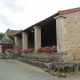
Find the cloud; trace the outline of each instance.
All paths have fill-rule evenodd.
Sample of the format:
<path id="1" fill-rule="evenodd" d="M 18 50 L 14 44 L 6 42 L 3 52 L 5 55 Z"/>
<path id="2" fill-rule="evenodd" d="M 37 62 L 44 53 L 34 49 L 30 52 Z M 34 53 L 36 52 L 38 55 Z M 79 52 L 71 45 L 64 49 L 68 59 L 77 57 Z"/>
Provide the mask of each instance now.
<path id="1" fill-rule="evenodd" d="M 2 32 L 9 28 L 12 29 L 24 29 L 36 23 L 37 22 L 38 22 L 52 15 L 58 11 L 59 10 L 63 10 L 71 8 L 79 7 L 80 5 L 79 6 L 80 1 L 79 0 L 75 1 L 77 0 L 61 0 L 63 1 L 55 0 L 57 1 L 51 0 L 0 0 L 0 26 L 2 26 L 5 28 L 0 29 L 0 32 Z"/>
<path id="2" fill-rule="evenodd" d="M 20 5 L 20 7 L 17 3 L 16 5 L 16 0 L 2 0 L 0 1 L 6 9 L 7 6 L 10 10 L 11 10 L 15 12 L 18 11 L 22 11 L 24 7 Z"/>
<path id="3" fill-rule="evenodd" d="M 0 15 L 0 22 L 3 24 L 8 25 L 12 25 L 7 19 L 4 15 Z"/>
<path id="4" fill-rule="evenodd" d="M 8 28 L 8 26 L 4 24 L 3 25 L 0 21 L 0 29 L 1 27 L 0 31 L 3 32 L 5 32 Z"/>

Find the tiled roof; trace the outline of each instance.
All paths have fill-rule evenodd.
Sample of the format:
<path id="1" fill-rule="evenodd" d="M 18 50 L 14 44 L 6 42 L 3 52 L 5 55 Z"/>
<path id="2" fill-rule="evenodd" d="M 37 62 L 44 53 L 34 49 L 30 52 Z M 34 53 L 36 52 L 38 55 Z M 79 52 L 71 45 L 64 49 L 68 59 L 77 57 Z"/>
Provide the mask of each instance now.
<path id="1" fill-rule="evenodd" d="M 9 30 L 9 32 L 13 34 L 13 35 L 17 34 L 23 30 Z"/>
<path id="2" fill-rule="evenodd" d="M 48 23 L 54 19 L 54 17 L 59 16 L 57 15 L 62 15 L 74 12 L 80 11 L 80 7 L 71 9 L 65 10 L 63 10 L 59 11 L 51 16 L 35 24 L 23 30 L 23 31 L 27 31 L 33 29 L 34 26 L 41 26 L 47 23 Z M 14 35 L 22 34 L 21 33 L 21 32 L 18 33 Z"/>
<path id="3" fill-rule="evenodd" d="M 65 14 L 71 13 L 74 12 L 80 11 L 80 6 L 79 8 L 67 9 L 69 10 L 58 11 L 58 12 L 60 15 Z"/>
<path id="4" fill-rule="evenodd" d="M 13 44 L 13 42 L 6 34 L 0 41 L 1 44 Z"/>

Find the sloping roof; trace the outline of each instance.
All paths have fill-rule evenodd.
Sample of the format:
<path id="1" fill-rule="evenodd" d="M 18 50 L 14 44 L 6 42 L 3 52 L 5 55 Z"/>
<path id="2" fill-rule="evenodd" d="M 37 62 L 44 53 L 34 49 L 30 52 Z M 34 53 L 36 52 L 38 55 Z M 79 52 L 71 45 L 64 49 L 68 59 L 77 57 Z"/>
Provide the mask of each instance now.
<path id="1" fill-rule="evenodd" d="M 44 24 L 49 22 L 55 19 L 53 18 L 59 15 L 62 15 L 74 12 L 80 11 L 80 6 L 79 8 L 75 8 L 66 10 L 61 10 L 49 17 L 33 25 L 25 29 L 17 34 L 14 35 L 18 35 L 22 33 L 21 32 L 27 31 L 30 30 L 35 26 L 40 26 L 44 25 Z"/>
<path id="2" fill-rule="evenodd" d="M 13 35 L 15 36 L 21 34 L 21 32 L 29 31 L 29 30 L 33 29 L 34 26 L 41 26 L 55 19 L 54 18 L 54 17 L 60 15 L 57 13 L 53 15 L 37 23 L 31 26 L 30 26 L 27 28 L 23 30 L 17 34 Z"/>
<path id="3" fill-rule="evenodd" d="M 11 40 L 6 34 L 0 41 L 1 44 L 13 44 L 13 40 Z"/>
<path id="4" fill-rule="evenodd" d="M 80 6 L 79 8 L 75 8 L 66 10 L 59 11 L 57 12 L 61 15 L 70 13 L 80 11 Z"/>
<path id="5" fill-rule="evenodd" d="M 17 34 L 23 30 L 9 30 L 9 32 L 13 34 L 13 35 Z"/>

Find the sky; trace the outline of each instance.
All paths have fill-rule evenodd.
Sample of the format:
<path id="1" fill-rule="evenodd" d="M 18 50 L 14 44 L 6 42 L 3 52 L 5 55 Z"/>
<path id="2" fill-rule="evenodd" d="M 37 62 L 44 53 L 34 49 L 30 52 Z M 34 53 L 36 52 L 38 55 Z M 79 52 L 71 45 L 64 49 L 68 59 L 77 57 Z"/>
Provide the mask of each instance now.
<path id="1" fill-rule="evenodd" d="M 32 25 L 52 15 L 56 13 L 60 10 L 65 10 L 67 9 L 80 7 L 80 0 L 0 0 L 0 32 L 4 32 L 3 33 L 8 29 L 17 30 L 23 30 Z"/>

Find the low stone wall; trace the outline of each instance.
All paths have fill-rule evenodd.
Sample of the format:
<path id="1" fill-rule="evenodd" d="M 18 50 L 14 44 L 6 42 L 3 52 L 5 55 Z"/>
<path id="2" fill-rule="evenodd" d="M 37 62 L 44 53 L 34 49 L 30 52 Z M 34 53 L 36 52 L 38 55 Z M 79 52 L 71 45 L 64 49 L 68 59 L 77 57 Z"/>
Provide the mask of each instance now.
<path id="1" fill-rule="evenodd" d="M 34 61 L 26 59 L 26 58 L 21 57 L 16 60 L 18 60 L 22 62 L 28 63 L 28 64 L 36 66 L 42 68 L 46 67 L 45 64 L 45 62 Z"/>
<path id="2" fill-rule="evenodd" d="M 14 59 L 20 57 L 20 54 L 18 53 L 0 53 L 0 59 Z"/>
<path id="3" fill-rule="evenodd" d="M 65 55 L 67 54 L 65 54 L 61 53 L 63 54 L 58 53 L 54 52 L 56 53 L 30 53 L 26 54 L 22 53 L 21 56 L 22 57 L 27 59 L 28 60 L 36 61 L 43 62 L 63 62 L 63 60 L 62 56 Z"/>
<path id="4" fill-rule="evenodd" d="M 48 70 L 52 70 L 52 67 L 55 66 L 57 68 L 61 68 L 67 66 L 71 68 L 71 69 L 75 69 L 77 70 L 73 70 L 76 71 L 78 70 L 78 65 L 80 65 L 73 62 L 64 62 L 63 57 L 62 59 L 63 55 L 67 55 L 63 53 L 31 53 L 25 54 L 21 53 L 23 54 L 17 53 L 0 53 L 0 58 L 3 59 L 16 59 L 20 61 L 25 62 L 32 65 L 37 66 L 41 68 L 48 68 Z"/>
<path id="5" fill-rule="evenodd" d="M 62 62 L 64 62 L 62 56 L 67 54 L 65 53 L 60 53 L 54 52 L 56 53 L 26 53 L 28 54 L 22 53 L 21 56 L 17 59 L 19 60 L 23 62 L 24 62 L 37 66 L 42 68 L 45 67 L 49 69 L 50 70 L 53 65 L 53 63 Z"/>
<path id="6" fill-rule="evenodd" d="M 79 63 L 69 62 L 53 62 L 52 61 L 50 62 L 45 61 L 47 62 L 44 61 L 41 61 L 37 60 L 39 61 L 34 60 L 30 59 L 32 60 L 25 58 L 27 57 L 22 57 L 18 58 L 18 60 L 32 65 L 42 68 L 48 68 L 48 71 L 52 70 L 53 66 L 54 67 L 58 69 L 62 68 L 67 67 L 71 70 L 69 71 L 76 71 L 74 72 L 78 71 L 78 70 L 80 66 L 80 64 Z"/>

